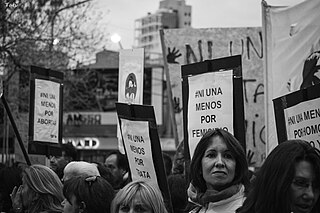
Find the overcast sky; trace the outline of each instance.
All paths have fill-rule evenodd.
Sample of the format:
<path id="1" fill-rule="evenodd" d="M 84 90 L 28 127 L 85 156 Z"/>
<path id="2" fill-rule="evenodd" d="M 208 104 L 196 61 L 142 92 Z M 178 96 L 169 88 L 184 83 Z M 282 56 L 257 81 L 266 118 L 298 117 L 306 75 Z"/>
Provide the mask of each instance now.
<path id="1" fill-rule="evenodd" d="M 186 0 L 186 4 L 192 6 L 192 28 L 231 27 L 252 27 L 261 26 L 261 0 Z M 134 42 L 134 20 L 146 16 L 148 12 L 154 13 L 158 9 L 160 0 L 93 0 L 94 7 L 96 11 L 102 14 L 103 18 L 102 25 L 109 34 L 118 33 L 121 37 L 121 43 L 124 49 L 131 48 Z M 286 6 L 294 5 L 303 1 L 304 0 L 265 0 L 269 5 Z M 120 47 L 119 46 L 110 42 L 106 43 L 106 48 L 116 50 Z"/>

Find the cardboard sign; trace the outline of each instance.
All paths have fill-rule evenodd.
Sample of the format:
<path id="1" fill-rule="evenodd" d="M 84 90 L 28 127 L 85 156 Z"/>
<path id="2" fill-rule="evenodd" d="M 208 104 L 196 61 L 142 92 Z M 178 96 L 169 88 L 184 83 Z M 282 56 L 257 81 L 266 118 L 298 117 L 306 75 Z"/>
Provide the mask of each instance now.
<path id="1" fill-rule="evenodd" d="M 221 128 L 227 130 L 239 140 L 245 150 L 246 148 L 244 118 L 243 87 L 242 80 L 241 56 L 235 56 L 206 61 L 182 66 L 182 87 L 184 115 L 183 119 L 184 123 L 185 153 L 187 150 L 186 156 L 191 158 L 197 144 L 205 133 L 212 129 Z"/>
<path id="2" fill-rule="evenodd" d="M 233 75 L 232 70 L 221 72 L 213 72 L 196 75 L 189 78 L 189 84 L 188 123 L 189 145 L 191 157 L 197 144 L 205 132 L 212 129 L 221 128 L 228 131 L 233 134 L 233 88 L 232 79 Z"/>
<path id="3" fill-rule="evenodd" d="M 312 146 L 320 150 L 320 93 L 319 95 L 320 88 L 320 84 L 317 84 L 302 90 L 300 90 L 274 100 L 274 104 L 276 119 L 276 123 L 278 135 L 278 142 L 280 143 L 286 140 L 293 139 L 300 139 L 308 141 Z"/>
<path id="4" fill-rule="evenodd" d="M 166 202 L 170 203 L 170 197 L 161 149 L 160 142 L 157 130 L 157 126 L 155 118 L 154 110 L 152 106 L 136 105 L 132 104 L 130 105 L 122 103 L 116 103 L 116 107 L 120 126 L 120 130 L 125 151 L 127 157 L 129 162 L 130 172 L 133 180 L 144 180 L 156 186 L 158 186 L 162 193 Z"/>
<path id="5" fill-rule="evenodd" d="M 35 97 L 34 120 L 34 131 L 33 136 L 34 136 L 33 140 L 59 144 L 58 143 L 59 121 L 59 114 L 60 102 L 59 104 L 60 96 L 59 98 L 60 92 L 60 84 L 55 82 L 39 79 L 35 79 Z"/>
<path id="6" fill-rule="evenodd" d="M 141 180 L 141 179 L 152 182 L 156 185 L 158 185 L 157 181 L 157 177 L 156 175 L 152 158 L 151 143 L 149 135 L 148 126 L 148 121 L 132 121 L 124 119 L 121 119 L 121 126 L 123 138 L 125 145 L 131 171 L 132 180 Z"/>
<path id="7" fill-rule="evenodd" d="M 63 112 L 62 105 L 63 95 L 62 89 L 63 73 L 48 69 L 32 66 L 31 69 L 30 94 L 30 105 L 29 128 L 29 139 L 28 150 L 29 154 L 57 155 L 61 155 L 60 145 L 62 140 L 62 110 Z"/>

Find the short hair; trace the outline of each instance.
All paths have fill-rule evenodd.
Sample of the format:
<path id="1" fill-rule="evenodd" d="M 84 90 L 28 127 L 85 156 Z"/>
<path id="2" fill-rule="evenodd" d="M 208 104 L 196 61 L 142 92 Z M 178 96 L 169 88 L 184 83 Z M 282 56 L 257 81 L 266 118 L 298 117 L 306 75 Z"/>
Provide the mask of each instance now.
<path id="1" fill-rule="evenodd" d="M 61 202 L 64 200 L 62 188 L 63 188 L 62 184 L 59 178 L 55 172 L 46 166 L 36 164 L 28 167 L 23 171 L 23 179 L 30 189 L 38 194 L 39 198 L 30 206 L 28 210 L 32 213 L 36 213 L 41 212 L 45 210 L 49 212 L 50 211 L 62 211 L 62 207 Z"/>
<path id="2" fill-rule="evenodd" d="M 100 176 L 100 174 L 98 170 L 97 165 L 83 161 L 73 161 L 69 163 L 68 163 L 64 169 L 64 172 L 63 181 L 67 181 L 65 180 L 72 178 L 70 177 L 83 176 Z"/>
<path id="3" fill-rule="evenodd" d="M 164 203 L 162 195 L 159 189 L 148 183 L 144 181 L 138 180 L 140 181 L 136 181 L 128 183 L 125 187 L 119 190 L 111 204 L 111 213 L 118 213 L 119 211 L 120 205 L 127 205 L 131 204 L 133 200 L 136 196 L 140 196 L 141 199 L 143 203 L 150 206 L 150 207 L 153 211 L 153 213 L 167 213 L 167 210 Z"/>
<path id="4" fill-rule="evenodd" d="M 229 149 L 233 156 L 236 162 L 235 176 L 233 180 L 229 185 L 239 184 L 243 184 L 246 190 L 249 184 L 248 169 L 248 165 L 244 149 L 238 140 L 230 133 L 222 129 L 217 129 L 206 132 L 200 140 L 195 149 L 191 162 L 190 167 L 190 171 L 198 171 L 196 172 L 190 172 L 189 178 L 192 182 L 193 186 L 194 186 L 201 192 L 206 192 L 207 186 L 202 174 L 202 166 L 201 162 L 205 152 L 208 147 L 211 143 L 211 138 L 219 136 L 223 139 L 226 144 L 227 148 Z"/>
<path id="5" fill-rule="evenodd" d="M 117 157 L 117 164 L 118 168 L 122 169 L 126 171 L 129 171 L 129 165 L 128 160 L 126 156 L 126 155 L 123 154 L 119 151 L 118 150 L 111 152 L 108 156 L 108 157 L 112 155 L 116 155 Z"/>
<path id="6" fill-rule="evenodd" d="M 239 212 L 244 212 L 267 213 L 272 212 L 274 213 L 291 212 L 290 206 L 291 200 L 290 191 L 290 187 L 294 177 L 296 163 L 304 160 L 313 165 L 314 172 L 316 177 L 316 181 L 319 181 L 320 177 L 320 157 L 319 152 L 306 141 L 300 140 L 288 140 L 288 141 L 281 143 L 273 149 L 264 162 L 262 166 L 258 171 L 254 180 L 252 187 L 249 191 L 247 198 Z M 311 213 L 320 212 L 320 200 L 318 199 Z"/>
<path id="7" fill-rule="evenodd" d="M 112 187 L 104 178 L 98 176 L 84 177 L 86 176 L 78 177 L 73 177 L 65 182 L 63 188 L 63 194 L 70 204 L 73 195 L 74 196 L 78 205 L 80 205 L 83 201 L 85 204 L 87 213 L 109 213 L 111 204 L 115 193 Z"/>
<path id="8" fill-rule="evenodd" d="M 65 152 L 65 156 L 68 157 L 69 157 L 73 160 L 71 161 L 76 161 L 78 157 L 77 149 L 74 147 L 72 143 L 64 143 L 66 144 L 61 144 L 61 148 L 63 152 L 64 151 Z"/>

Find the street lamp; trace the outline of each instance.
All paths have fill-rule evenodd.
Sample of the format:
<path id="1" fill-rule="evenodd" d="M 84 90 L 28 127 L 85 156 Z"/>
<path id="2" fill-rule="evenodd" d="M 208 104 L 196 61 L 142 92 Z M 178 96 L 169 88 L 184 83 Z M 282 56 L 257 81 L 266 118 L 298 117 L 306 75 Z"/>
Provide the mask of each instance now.
<path id="1" fill-rule="evenodd" d="M 118 43 L 121 50 L 122 48 L 123 50 L 123 47 L 120 41 L 121 41 L 121 36 L 119 34 L 115 33 L 111 36 L 111 41 L 114 43 Z"/>

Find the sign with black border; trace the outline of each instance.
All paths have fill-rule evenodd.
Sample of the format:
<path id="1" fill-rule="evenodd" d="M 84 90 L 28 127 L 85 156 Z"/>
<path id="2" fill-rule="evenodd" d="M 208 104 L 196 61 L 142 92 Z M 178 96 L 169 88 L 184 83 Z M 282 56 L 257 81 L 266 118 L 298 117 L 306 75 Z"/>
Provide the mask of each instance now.
<path id="1" fill-rule="evenodd" d="M 190 153 L 190 134 L 189 129 L 190 123 L 194 122 L 194 120 L 190 120 L 190 103 L 193 99 L 205 96 L 212 96 L 212 104 L 214 101 L 214 107 L 210 104 L 210 107 L 206 110 L 209 110 L 213 113 L 221 113 L 221 111 L 216 111 L 217 108 L 223 107 L 219 100 L 214 98 L 213 96 L 223 95 L 228 95 L 228 89 L 225 91 L 219 86 L 216 88 L 208 88 L 208 90 L 215 90 L 214 94 L 209 95 L 205 93 L 206 88 L 202 88 L 204 85 L 198 84 L 200 89 L 191 91 L 196 94 L 190 94 L 190 79 L 201 75 L 203 84 L 210 84 L 210 79 L 206 78 L 211 78 L 213 82 L 211 85 L 217 85 L 223 83 L 216 79 L 213 79 L 219 76 L 214 74 L 222 73 L 221 74 L 229 72 L 232 77 L 227 77 L 230 79 L 232 88 L 229 92 L 232 94 L 230 104 L 227 108 L 232 117 L 228 117 L 229 121 L 226 121 L 225 129 L 231 132 L 240 142 L 246 151 L 244 112 L 243 88 L 242 75 L 241 55 L 236 56 L 226 57 L 217 59 L 209 60 L 192 64 L 183 65 L 181 70 L 182 82 L 183 108 L 183 114 L 185 149 L 185 157 L 187 164 L 190 160 L 192 153 Z M 202 130 L 201 125 L 207 122 L 212 122 L 212 129 L 217 128 L 223 128 L 224 125 L 216 126 L 214 124 L 219 115 L 215 114 L 216 115 L 207 115 L 204 119 L 200 114 L 196 120 L 200 122 L 199 129 Z M 205 132 L 199 131 L 203 134 L 196 135 L 198 140 L 199 141 Z M 195 82 L 201 83 L 201 79 Z M 206 125 L 207 130 L 209 129 L 207 123 Z M 219 123 L 223 125 L 223 121 Z M 229 130 L 233 128 L 233 132 Z M 208 100 L 208 97 L 204 100 Z M 199 110 L 199 106 L 198 108 L 195 110 Z M 229 125 L 233 125 L 228 128 Z M 194 105 L 195 107 L 199 105 Z"/>
<path id="2" fill-rule="evenodd" d="M 51 155 L 61 155 L 60 145 L 62 140 L 63 104 L 63 73 L 61 72 L 43 68 L 34 66 L 30 66 L 31 75 L 30 84 L 30 93 L 29 128 L 29 137 L 28 150 L 29 154 L 40 154 L 48 156 Z"/>
<path id="3" fill-rule="evenodd" d="M 313 147 L 320 149 L 320 84 L 314 85 L 274 99 L 273 100 L 277 133 L 278 143 L 281 143 L 287 140 L 292 139 L 300 139 L 308 141 Z"/>
<path id="4" fill-rule="evenodd" d="M 129 162 L 130 172 L 132 180 L 143 180 L 158 186 L 162 193 L 165 201 L 171 209 L 171 202 L 167 180 L 164 165 L 160 143 L 155 116 L 154 110 L 153 106 L 140 105 L 121 103 L 116 103 L 116 107 L 124 149 Z"/>

